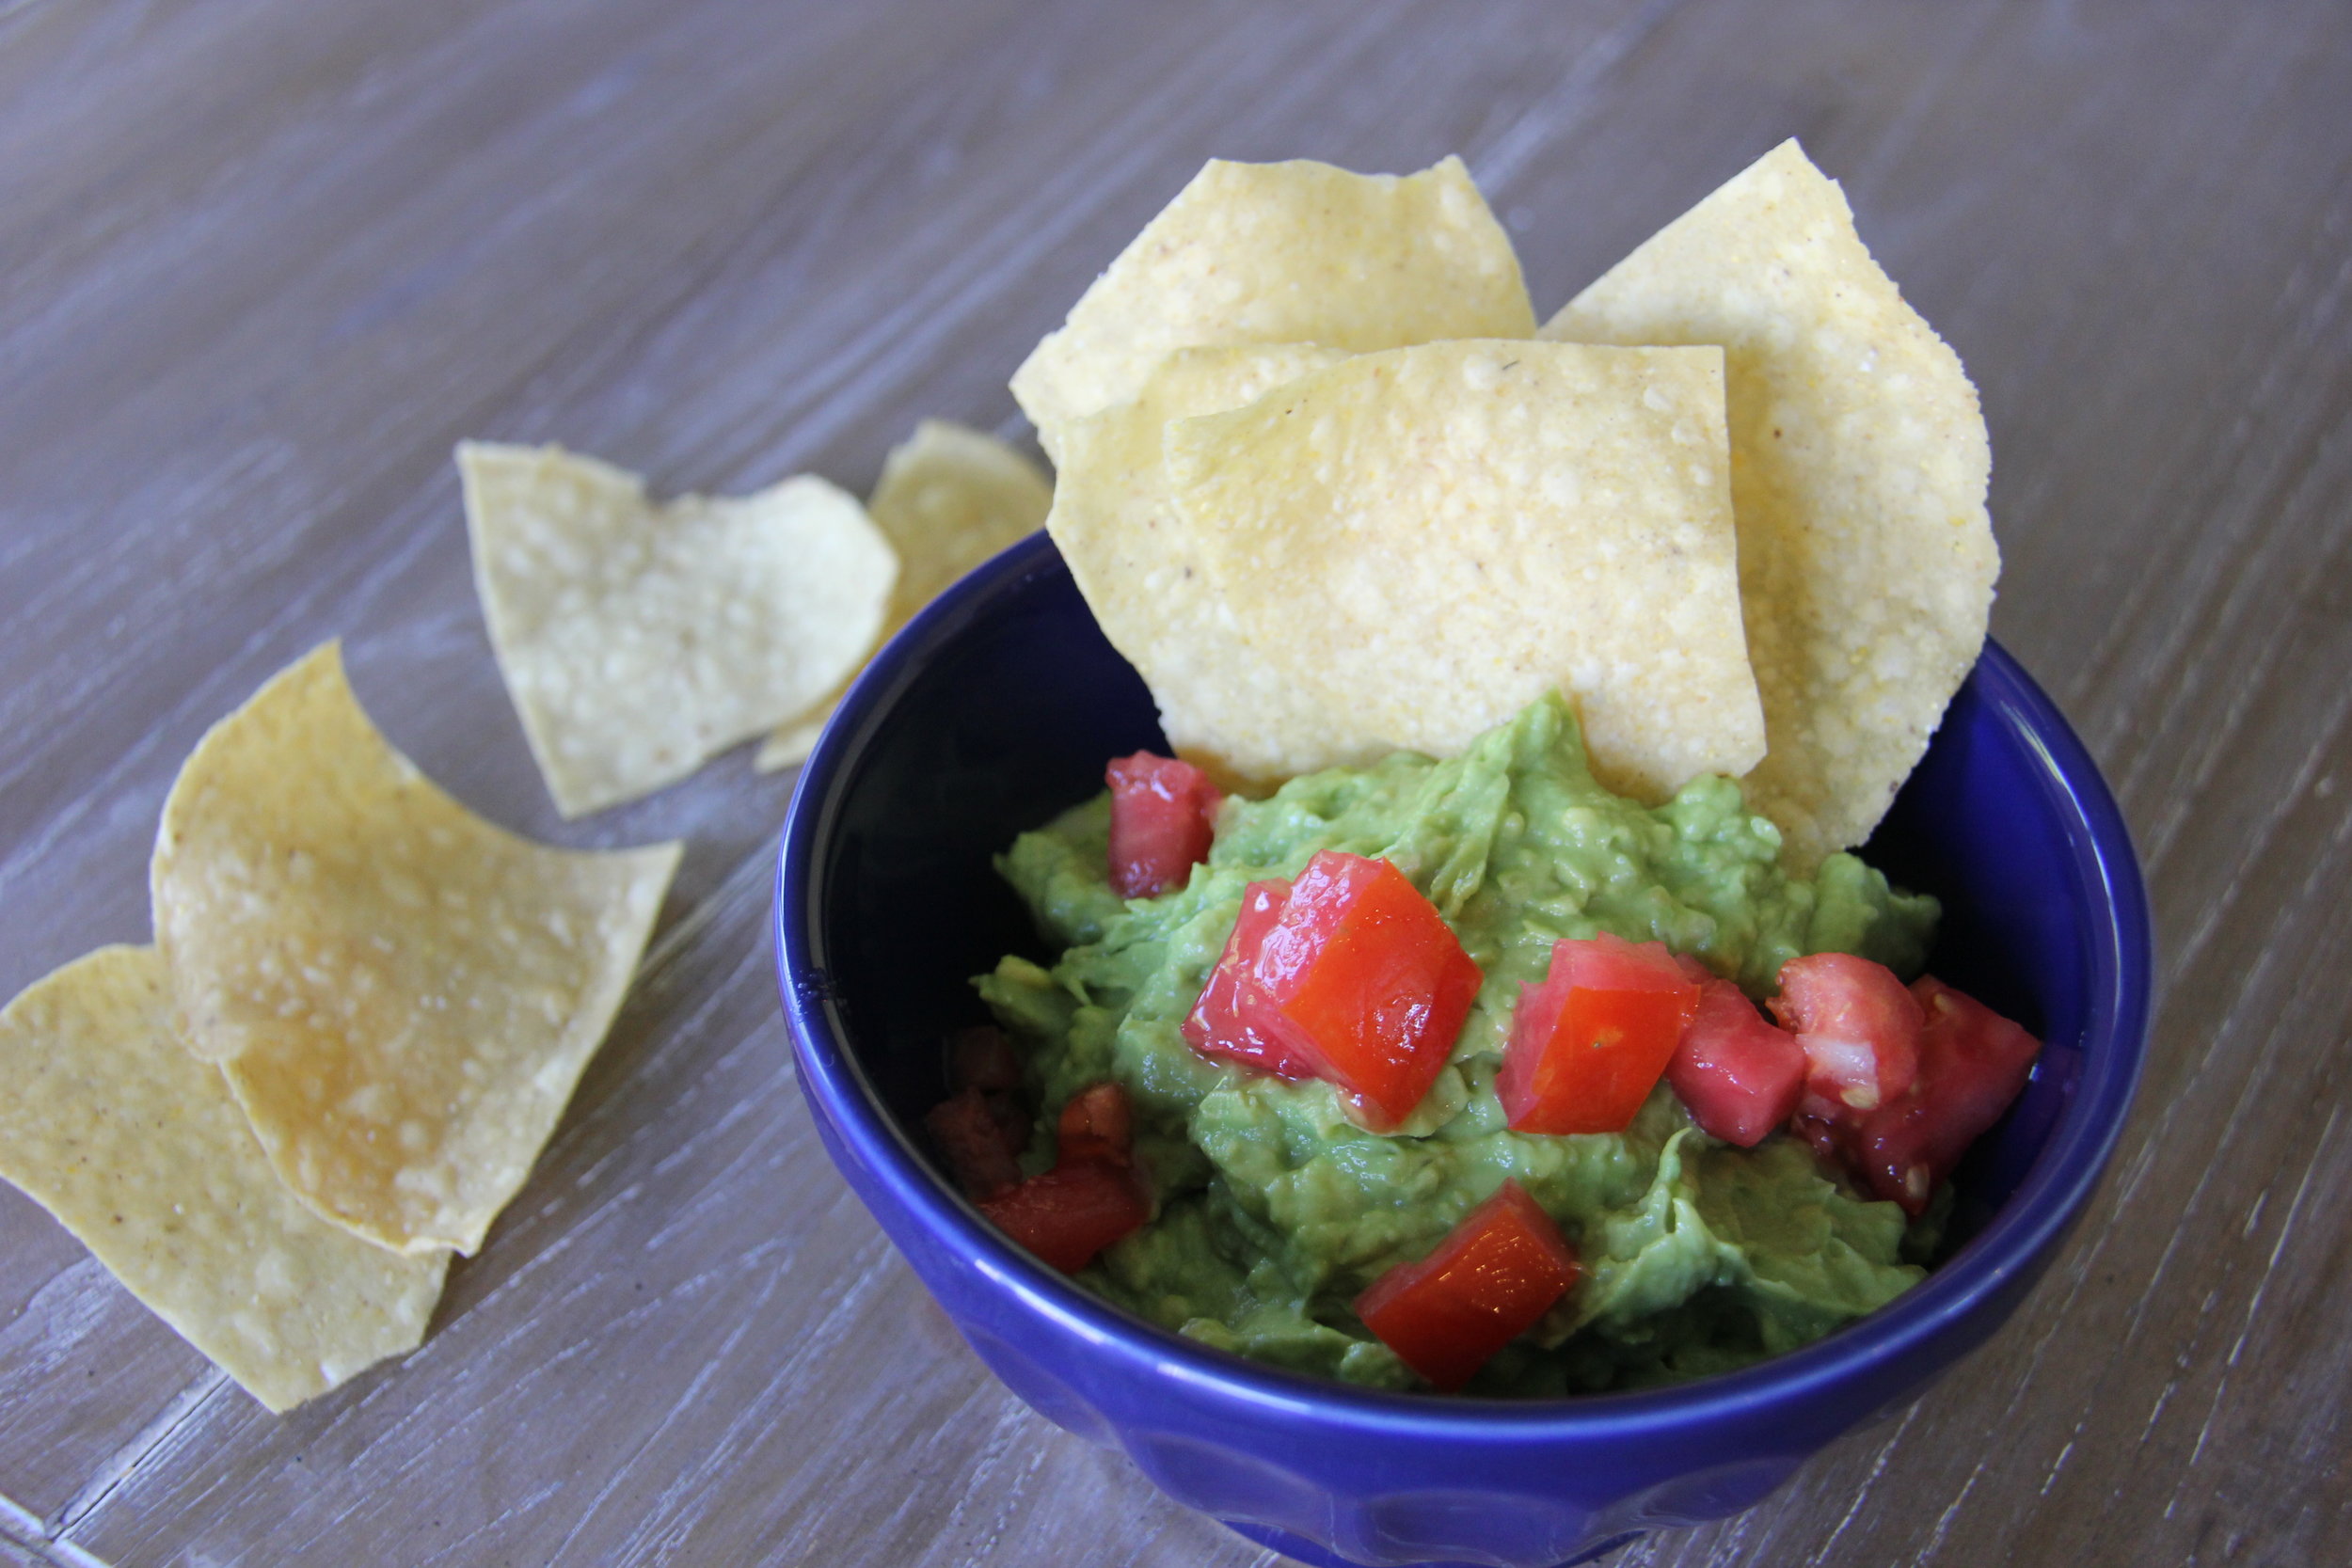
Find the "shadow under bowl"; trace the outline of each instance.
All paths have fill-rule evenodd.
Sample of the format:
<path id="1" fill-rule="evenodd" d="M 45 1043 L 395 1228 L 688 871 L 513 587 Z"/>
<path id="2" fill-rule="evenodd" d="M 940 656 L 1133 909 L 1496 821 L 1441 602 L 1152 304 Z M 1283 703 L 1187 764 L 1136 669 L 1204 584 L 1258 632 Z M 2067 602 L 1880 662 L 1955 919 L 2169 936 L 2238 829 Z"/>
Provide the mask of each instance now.
<path id="1" fill-rule="evenodd" d="M 2126 828 L 2095 767 L 2057 709 L 2008 655 L 1991 641 L 1865 854 L 1900 885 L 1937 895 L 1946 910 L 1931 971 L 2028 1027 L 2046 1043 L 2027 1090 L 1961 1166 L 1948 1254 L 1927 1280 L 1886 1307 L 1813 1345 L 1740 1371 L 1657 1391 L 1518 1402 L 1372 1391 L 1274 1370 L 1216 1351 L 1124 1314 L 1005 1241 L 961 1197 L 913 1130 L 946 1091 L 940 1037 L 983 1017 L 968 981 L 1010 952 L 1049 959 L 1024 908 L 990 865 L 1014 836 L 1101 789 L 1107 758 L 1166 744 L 1143 683 L 1104 639 L 1054 546 L 1041 532 L 965 578 L 891 641 L 849 693 L 803 772 L 785 827 L 775 905 L 776 957 L 799 1076 L 827 1151 L 983 1361 L 1037 1411 L 1082 1437 L 1120 1448 L 1169 1496 L 1309 1563 L 1393 1565 L 1439 1561 L 1528 1568 L 1583 1560 L 1650 1528 L 1715 1520 L 1755 1504 L 1835 1437 L 1918 1390 L 1995 1331 L 2049 1262 L 2113 1151 L 2141 1065 L 2153 980 L 2148 910 Z"/>

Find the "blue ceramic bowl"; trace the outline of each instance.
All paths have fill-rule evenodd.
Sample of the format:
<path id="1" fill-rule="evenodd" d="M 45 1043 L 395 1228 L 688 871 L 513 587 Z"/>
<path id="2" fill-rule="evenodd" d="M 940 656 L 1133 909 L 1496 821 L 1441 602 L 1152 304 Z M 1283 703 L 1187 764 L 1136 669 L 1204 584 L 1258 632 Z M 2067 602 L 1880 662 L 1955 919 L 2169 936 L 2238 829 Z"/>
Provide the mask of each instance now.
<path id="1" fill-rule="evenodd" d="M 1867 853 L 1900 883 L 1937 894 L 1947 910 L 1933 972 L 2032 1028 L 2047 1044 L 2025 1097 L 1957 1173 L 1956 1248 L 1925 1282 L 1886 1308 L 1819 1343 L 1748 1370 L 1661 1391 L 1527 1402 L 1375 1392 L 1279 1371 L 1200 1346 L 1115 1310 L 1002 1240 L 961 1197 L 911 1131 L 946 1092 L 940 1037 L 981 1017 L 967 980 L 1009 951 L 1044 957 L 1026 914 L 989 864 L 1014 835 L 1100 789 L 1106 758 L 1163 743 L 1145 687 L 1102 637 L 1051 542 L 1040 533 L 977 570 L 897 636 L 852 689 L 803 771 L 784 832 L 775 915 L 778 965 L 802 1084 L 829 1153 L 982 1359 L 1037 1411 L 1080 1436 L 1119 1447 L 1168 1495 L 1308 1563 L 1550 1565 L 1582 1560 L 1648 1528 L 1717 1519 L 1754 1504 L 1838 1434 L 1915 1392 L 1994 1332 L 2046 1266 L 2111 1154 L 2138 1073 L 2148 1017 L 2152 956 L 2144 892 L 2123 822 L 2090 758 L 2049 700 L 1991 643 Z"/>

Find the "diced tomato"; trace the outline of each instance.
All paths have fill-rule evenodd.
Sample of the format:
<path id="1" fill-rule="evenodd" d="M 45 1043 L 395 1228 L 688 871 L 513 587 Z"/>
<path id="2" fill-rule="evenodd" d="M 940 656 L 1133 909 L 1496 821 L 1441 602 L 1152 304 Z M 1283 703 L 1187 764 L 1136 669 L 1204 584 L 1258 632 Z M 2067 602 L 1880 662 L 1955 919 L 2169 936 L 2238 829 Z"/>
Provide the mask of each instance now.
<path id="1" fill-rule="evenodd" d="M 1546 980 L 1523 987 L 1514 1015 L 1512 1036 L 1495 1085 L 1511 1130 L 1557 1134 L 1618 1132 L 1629 1125 L 1668 1065 L 1699 1004 L 1701 988 L 1691 980 L 1661 942 L 1631 943 L 1606 932 L 1587 941 L 1565 938 L 1555 943 Z"/>
<path id="2" fill-rule="evenodd" d="M 1792 1036 L 1767 1021 L 1736 984 L 1709 975 L 1702 986 L 1696 1012 L 1667 1067 L 1667 1080 L 1701 1128 L 1711 1135 L 1750 1148 L 1796 1112 L 1807 1075 L 1807 1056 Z"/>
<path id="3" fill-rule="evenodd" d="M 1022 1180 L 1017 1159 L 1028 1142 L 1035 1123 L 1020 1092 L 1021 1064 L 1017 1052 L 1000 1029 L 982 1024 L 956 1031 L 946 1040 L 950 1081 L 959 1092 L 926 1115 L 926 1125 L 961 1187 L 976 1199 L 1002 1193 Z"/>
<path id="4" fill-rule="evenodd" d="M 1503 1346 L 1534 1325 L 1581 1276 L 1581 1265 L 1549 1216 L 1514 1181 L 1506 1180 L 1498 1193 L 1470 1212 L 1425 1259 L 1392 1267 L 1358 1298 L 1354 1307 L 1360 1320 L 1411 1368 L 1443 1392 L 1459 1388 Z"/>
<path id="5" fill-rule="evenodd" d="M 1074 1273 L 1086 1266 L 1102 1250 L 1147 1222 L 1150 1209 L 1130 1170 L 1105 1162 L 1083 1161 L 1038 1175 L 996 1196 L 978 1200 L 977 1208 L 1007 1235 L 1042 1260 L 1064 1273 Z"/>
<path id="6" fill-rule="evenodd" d="M 1312 1076 L 1314 1066 L 1254 1025 L 1241 1003 L 1251 965 L 1266 936 L 1278 921 L 1292 889 L 1289 881 L 1273 879 L 1249 883 L 1245 891 L 1242 908 L 1219 960 L 1181 1028 L 1187 1041 L 1201 1055 L 1228 1059 L 1289 1080 Z"/>
<path id="7" fill-rule="evenodd" d="M 1851 1162 L 1878 1196 L 1899 1204 L 1916 1215 L 1973 1142 L 1996 1122 L 2026 1085 L 2041 1043 L 2022 1027 L 1932 977 L 1923 977 L 1911 988 L 1925 1015 L 1915 1080 L 1907 1095 L 1869 1115 L 1846 1141 Z"/>
<path id="8" fill-rule="evenodd" d="M 982 1212 L 1014 1241 L 1055 1268 L 1070 1274 L 1085 1267 L 1100 1251 L 1149 1221 L 1151 1210 L 1149 1186 L 1134 1162 L 1132 1108 L 1124 1088 L 1107 1080 L 1082 1090 L 1066 1103 L 1057 1124 L 1057 1157 L 1055 1168 L 975 1200 Z"/>
<path id="9" fill-rule="evenodd" d="M 1021 1061 L 1018 1053 L 1003 1031 L 992 1025 L 975 1025 L 959 1030 L 948 1037 L 950 1079 L 958 1087 L 972 1086 L 986 1093 L 1016 1091 L 1021 1084 Z"/>
<path id="10" fill-rule="evenodd" d="M 1782 1025 L 1791 1031 L 1807 1057 L 1808 1072 L 1801 1111 L 1831 1123 L 1849 1122 L 1899 1098 L 1910 1086 L 1917 1069 L 1917 1051 L 1922 1017 L 1918 1003 L 1891 971 L 1871 960 L 1841 953 L 1822 953 L 1788 960 L 1778 976 L 1781 991 L 1769 1005 Z"/>
<path id="11" fill-rule="evenodd" d="M 1017 1159 L 1022 1139 L 1010 1137 L 988 1097 L 969 1085 L 925 1115 L 925 1124 L 961 1190 L 977 1201 L 994 1197 L 1020 1184 L 1023 1179 Z"/>
<path id="12" fill-rule="evenodd" d="M 1221 796 L 1200 769 L 1188 763 L 1142 752 L 1109 763 L 1105 777 L 1113 797 L 1109 840 L 1109 875 L 1114 890 L 1126 898 L 1150 897 L 1184 882 L 1192 865 L 1205 860 L 1211 847 Z"/>
<path id="13" fill-rule="evenodd" d="M 1092 1160 L 1124 1166 L 1132 1163 L 1132 1112 L 1126 1093 L 1118 1083 L 1106 1081 L 1089 1086 L 1070 1099 L 1058 1117 L 1057 1129 L 1057 1153 L 1061 1164 Z"/>
<path id="14" fill-rule="evenodd" d="M 1412 1113 L 1444 1066 L 1484 977 L 1430 902 L 1390 862 L 1327 850 L 1317 853 L 1276 906 L 1270 899 L 1279 883 L 1252 884 L 1265 895 L 1247 900 L 1235 931 L 1186 1028 L 1187 1038 L 1210 1041 L 1211 1053 L 1257 1062 L 1286 1076 L 1313 1075 L 1334 1084 L 1362 1124 L 1376 1131 L 1392 1128 Z"/>

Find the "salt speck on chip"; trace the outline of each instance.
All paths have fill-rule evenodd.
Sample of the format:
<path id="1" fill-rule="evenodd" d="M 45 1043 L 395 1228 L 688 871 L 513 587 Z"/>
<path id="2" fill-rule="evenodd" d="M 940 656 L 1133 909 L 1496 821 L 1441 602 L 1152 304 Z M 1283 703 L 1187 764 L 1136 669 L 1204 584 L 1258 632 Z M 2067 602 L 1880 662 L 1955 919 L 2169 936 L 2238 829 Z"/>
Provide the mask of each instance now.
<path id="1" fill-rule="evenodd" d="M 1724 353 L 1742 599 L 1770 751 L 1744 783 L 1750 803 L 1783 828 L 1785 864 L 1806 873 L 1827 853 L 1864 842 L 1919 758 L 1983 643 L 1999 562 L 1986 509 L 1990 445 L 1975 391 L 1956 356 L 1907 303 L 1861 242 L 1842 192 L 1787 141 L 1650 239 L 1569 303 L 1540 335 L 1574 342 L 1720 345 Z"/>
<path id="2" fill-rule="evenodd" d="M 1763 728 L 1740 623 L 1719 351 L 1474 341 L 1434 343 L 1365 355 L 1306 375 L 1237 410 L 1173 421 L 1164 435 L 1168 481 L 1190 544 L 1248 643 L 1273 674 L 1319 705 L 1328 755 L 1290 757 L 1288 769 L 1368 763 L 1397 748 L 1449 756 L 1549 689 L 1564 690 L 1579 707 L 1597 776 L 1619 791 L 1661 800 L 1699 772 L 1742 773 L 1763 753 Z"/>
<path id="3" fill-rule="evenodd" d="M 1341 363 L 1345 352 L 1309 344 L 1184 349 L 1156 366 L 1134 397 L 1068 426 L 1048 529 L 1106 637 L 1142 674 L 1159 708 L 1163 729 L 1178 752 L 1229 784 L 1279 780 L 1318 767 L 1347 740 L 1325 707 L 1245 643 L 1224 599 L 1213 590 L 1168 491 L 1162 457 L 1163 432 L 1169 420 L 1237 408 L 1306 373 Z"/>
<path id="4" fill-rule="evenodd" d="M 552 799 L 571 817 L 636 798 L 688 775 L 710 756 L 805 712 L 831 693 L 869 652 L 883 624 L 898 567 L 889 545 L 855 499 L 816 476 L 799 476 L 751 496 L 651 501 L 637 475 L 563 450 L 467 442 L 457 449 L 477 586 L 498 663 Z"/>
<path id="5" fill-rule="evenodd" d="M 1155 365 L 1175 350 L 1193 347 L 1314 341 L 1356 353 L 1451 338 L 1525 338 L 1535 322 L 1514 249 L 1457 156 L 1411 176 L 1362 175 L 1308 160 L 1256 165 L 1213 159 L 1142 231 L 1080 297 L 1062 327 L 1043 339 L 1012 378 L 1011 388 L 1058 466 L 1062 432 L 1071 421 L 1134 398 Z"/>
<path id="6" fill-rule="evenodd" d="M 150 876 L 158 946 L 168 968 L 188 1049 L 221 1068 L 277 1175 L 316 1213 L 396 1252 L 474 1251 L 500 1210 L 521 1185 L 621 1003 L 681 851 L 676 844 L 610 852 L 558 851 L 485 822 L 435 786 L 375 730 L 350 689 L 332 642 L 288 668 L 209 732 L 183 768 L 165 806 Z"/>
<path id="7" fill-rule="evenodd" d="M 87 955 L 30 986 L 0 1012 L 0 1172 L 72 1232 L 131 1292 L 274 1412 L 288 1409 L 421 1342 L 441 1289 L 449 1254 L 396 1255 L 315 1217 L 278 1180 L 217 1068 L 190 1055 L 174 1037 L 173 1007 L 164 964 L 152 949 L 114 945 Z"/>
<path id="8" fill-rule="evenodd" d="M 1041 527 L 1052 501 L 1053 484 L 1032 460 L 996 437 L 956 423 L 928 419 L 920 421 L 912 436 L 890 451 L 866 508 L 869 517 L 897 553 L 900 569 L 877 641 L 885 641 L 948 586 L 981 562 Z M 797 764 L 807 757 L 839 693 L 832 692 L 771 733 L 755 762 L 762 771 Z"/>

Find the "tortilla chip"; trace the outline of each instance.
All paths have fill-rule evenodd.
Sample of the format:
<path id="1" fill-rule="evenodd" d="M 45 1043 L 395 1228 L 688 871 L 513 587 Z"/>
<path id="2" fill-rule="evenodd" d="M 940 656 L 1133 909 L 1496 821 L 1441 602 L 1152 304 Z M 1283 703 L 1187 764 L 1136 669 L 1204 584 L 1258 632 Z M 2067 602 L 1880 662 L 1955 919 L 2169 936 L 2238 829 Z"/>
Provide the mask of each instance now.
<path id="1" fill-rule="evenodd" d="M 1716 344 L 1724 348 L 1742 597 L 1771 751 L 1745 782 L 1749 802 L 1783 827 L 1785 864 L 1805 872 L 1828 852 L 1864 843 L 1917 760 L 1983 643 L 1999 562 L 1986 509 L 1990 445 L 1975 392 L 1955 355 L 1907 304 L 1858 239 L 1843 194 L 1790 141 L 1781 145 L 1645 244 L 1562 309 L 1541 336 L 1582 342 Z"/>
<path id="2" fill-rule="evenodd" d="M 837 698 L 826 701 L 804 718 L 788 722 L 769 734 L 755 756 L 757 771 L 770 772 L 803 763 L 812 752 L 837 705 Z"/>
<path id="3" fill-rule="evenodd" d="M 477 584 L 497 660 L 551 796 L 567 818 L 636 798 L 686 776 L 716 753 L 812 708 L 866 657 L 884 621 L 897 567 L 888 545 L 854 499 L 815 476 L 799 476 L 745 499 L 684 498 L 655 507 L 636 475 L 558 449 L 463 443 L 458 451 Z"/>
<path id="4" fill-rule="evenodd" d="M 1212 160 L 1086 291 L 1060 329 L 1045 338 L 1015 374 L 1010 387 L 1058 467 L 1062 432 L 1073 421 L 1135 397 L 1151 370 L 1171 352 L 1187 347 L 1315 341 L 1357 353 L 1451 338 L 1526 338 L 1535 324 L 1515 253 L 1458 157 L 1450 157 L 1412 176 L 1359 175 L 1310 160 L 1260 165 Z"/>
<path id="5" fill-rule="evenodd" d="M 1316 701 L 1338 741 L 1325 757 L 1293 756 L 1291 768 L 1366 763 L 1397 748 L 1450 755 L 1548 690 L 1564 689 L 1579 705 L 1597 774 L 1621 791 L 1659 800 L 1699 772 L 1742 772 L 1762 754 L 1763 729 L 1740 624 L 1719 352 L 1678 348 L 1635 349 L 1460 341 L 1369 354 L 1309 375 L 1240 410 L 1173 421 L 1165 432 L 1165 462 L 1177 510 L 1213 585 L 1274 677 Z"/>
<path id="6" fill-rule="evenodd" d="M 326 644 L 288 669 L 207 735 L 183 768 L 166 803 L 151 874 L 155 925 L 192 1052 L 219 1064 L 278 1177 L 313 1211 L 379 1245 L 417 1254 L 450 1246 L 470 1254 L 525 1177 L 616 1012 L 680 854 L 676 844 L 620 852 L 571 852 L 538 847 L 478 818 L 437 788 L 375 731 L 346 684 L 337 644 Z"/>
<path id="7" fill-rule="evenodd" d="M 1142 384 L 1137 397 L 1070 425 L 1048 528 L 1108 640 L 1142 673 L 1160 709 L 1163 729 L 1179 753 L 1207 768 L 1224 786 L 1278 780 L 1312 768 L 1346 740 L 1323 704 L 1311 699 L 1246 643 L 1223 598 L 1214 591 L 1168 489 L 1162 459 L 1163 430 L 1169 420 L 1237 408 L 1298 377 L 1346 360 L 1346 353 L 1308 343 L 1184 350 L 1165 360 Z"/>
<path id="8" fill-rule="evenodd" d="M 191 1057 L 176 1041 L 166 968 L 153 949 L 114 946 L 87 955 L 27 988 L 0 1015 L 0 1174 L 50 1212 L 138 1299 L 273 1411 L 282 1411 L 333 1388 L 371 1365 L 421 1344 L 442 1285 L 448 1253 L 401 1258 L 313 1217 L 277 1180 L 217 1069 Z"/>
<path id="9" fill-rule="evenodd" d="M 940 593 L 977 564 L 1042 526 L 1052 499 L 1053 484 L 1030 459 L 993 436 L 947 421 L 923 420 L 911 438 L 891 450 L 867 506 L 868 515 L 898 554 L 899 573 L 878 641 L 884 641 Z M 837 690 L 771 732 L 756 757 L 756 768 L 765 772 L 805 760 L 839 696 Z"/>

